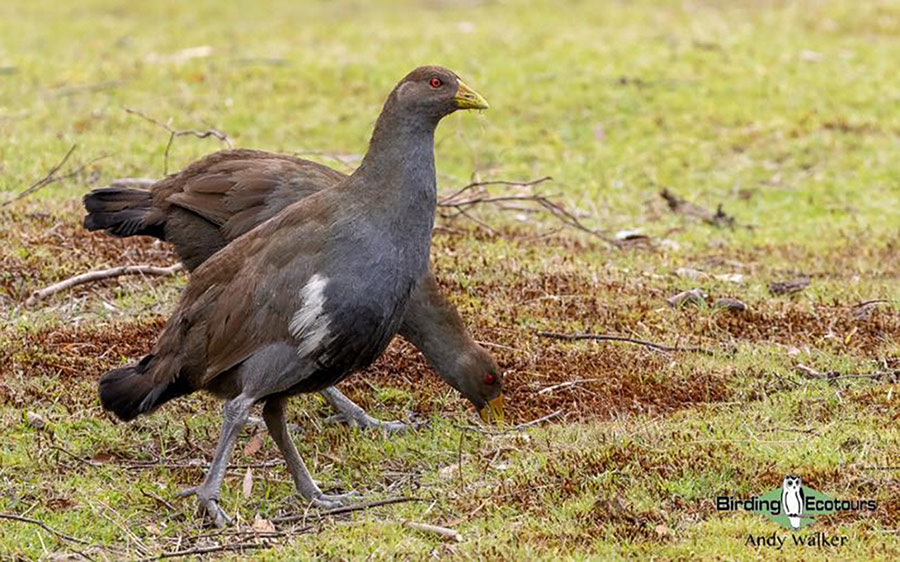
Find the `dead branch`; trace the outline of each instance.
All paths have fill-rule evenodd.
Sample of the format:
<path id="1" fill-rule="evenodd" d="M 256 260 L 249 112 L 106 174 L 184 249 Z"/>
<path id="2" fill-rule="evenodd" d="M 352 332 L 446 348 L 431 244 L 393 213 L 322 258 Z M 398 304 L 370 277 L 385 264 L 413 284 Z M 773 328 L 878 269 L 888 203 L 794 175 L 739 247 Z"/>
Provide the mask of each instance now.
<path id="1" fill-rule="evenodd" d="M 56 174 L 67 162 L 76 149 L 77 143 L 70 148 L 62 159 L 55 165 L 51 168 L 45 176 L 24 190 L 12 199 L 7 201 L 2 204 L 4 207 L 22 199 L 49 185 L 75 176 L 92 164 L 107 157 L 107 154 L 103 154 L 79 166 L 74 170 L 68 173 L 61 175 Z"/>
<path id="2" fill-rule="evenodd" d="M 736 226 L 734 217 L 729 215 L 724 212 L 722 204 L 719 204 L 715 213 L 689 202 L 673 193 L 668 188 L 664 188 L 659 194 L 667 203 L 671 211 L 680 214 L 697 218 L 708 224 L 718 227 L 726 226 L 732 229 Z"/>
<path id="3" fill-rule="evenodd" d="M 581 384 L 603 380 L 599 378 L 589 378 L 587 379 L 577 379 L 570 381 L 553 385 L 539 390 L 537 394 L 541 395 L 550 393 L 560 389 L 571 387 Z"/>
<path id="4" fill-rule="evenodd" d="M 174 275 L 183 269 L 182 263 L 178 263 L 168 267 L 161 267 L 149 265 L 136 265 L 120 266 L 112 268 L 92 271 L 74 276 L 49 286 L 34 293 L 25 301 L 25 306 L 31 306 L 43 299 L 76 286 L 97 281 L 115 278 L 126 275 L 170 276 Z"/>
<path id="5" fill-rule="evenodd" d="M 540 178 L 523 182 L 504 180 L 495 180 L 471 182 L 452 194 L 441 199 L 444 201 L 450 201 L 467 191 L 480 187 L 485 187 L 495 185 L 501 185 L 519 187 L 533 187 L 553 179 L 551 176 L 545 176 Z"/>
<path id="6" fill-rule="evenodd" d="M 448 527 L 445 527 L 429 524 L 410 521 L 403 521 L 403 526 L 419 531 L 437 535 L 443 538 L 457 542 L 461 542 L 463 539 L 462 535 L 457 531 Z"/>
<path id="7" fill-rule="evenodd" d="M 715 355 L 715 351 L 700 347 L 669 346 L 639 339 L 607 334 L 581 333 L 570 334 L 545 331 L 538 331 L 537 336 L 554 339 L 570 341 L 586 340 L 619 342 L 628 343 L 644 346 L 662 352 L 684 352 L 699 353 L 712 356 Z"/>
<path id="8" fill-rule="evenodd" d="M 41 521 L 34 519 L 6 513 L 0 513 L 0 519 L 4 519 L 36 525 L 48 532 L 64 540 L 84 545 L 90 545 L 91 543 L 63 533 L 56 530 Z"/>
<path id="9" fill-rule="evenodd" d="M 563 412 L 562 408 L 546 415 L 531 421 L 519 424 L 513 427 L 513 431 L 520 431 L 529 427 L 531 427 L 550 420 L 560 416 Z"/>
<path id="10" fill-rule="evenodd" d="M 186 557 L 219 552 L 229 552 L 267 548 L 271 548 L 273 545 L 265 543 L 253 542 L 238 542 L 219 545 L 193 548 L 176 551 L 160 553 L 156 555 L 138 559 L 141 561 L 149 561 L 170 558 Z M 308 528 L 297 532 L 303 532 L 310 529 Z"/>
<path id="11" fill-rule="evenodd" d="M 842 379 L 879 379 L 883 378 L 900 380 L 900 371 L 880 371 L 872 373 L 856 373 L 842 374 L 836 371 L 821 372 L 801 363 L 796 365 L 795 368 L 798 372 L 808 378 L 818 380 L 823 380 L 833 384 L 836 381 Z"/>
<path id="12" fill-rule="evenodd" d="M 782 282 L 774 282 L 769 284 L 769 289 L 771 294 L 776 295 L 793 294 L 801 291 L 810 285 L 810 278 L 798 278 L 798 279 Z"/>
<path id="13" fill-rule="evenodd" d="M 494 429 L 489 427 L 485 427 L 470 425 L 458 425 L 457 428 L 493 436 L 507 435 L 517 431 L 522 431 L 528 428 L 542 423 L 558 417 L 564 413 L 564 409 L 559 409 L 546 415 L 528 422 L 521 423 L 507 429 Z M 462 462 L 460 453 L 460 459 L 457 463 L 461 466 Z"/>
<path id="14" fill-rule="evenodd" d="M 162 468 L 171 469 L 204 468 L 206 461 L 194 462 L 162 462 L 152 461 L 150 462 L 112 463 L 104 463 L 128 470 L 138 470 Z M 270 468 L 280 466 L 284 464 L 284 460 L 275 460 L 253 463 L 228 464 L 227 470 L 236 470 L 253 469 Z"/>
<path id="15" fill-rule="evenodd" d="M 139 111 L 127 107 L 123 107 L 125 112 L 139 117 L 165 130 L 169 133 L 169 137 L 164 154 L 164 175 L 168 175 L 168 160 L 170 151 L 176 137 L 187 136 L 193 136 L 199 139 L 203 139 L 211 137 L 215 138 L 227 145 L 229 149 L 233 148 L 233 145 L 226 133 L 220 130 L 212 128 L 206 130 L 184 129 L 175 129 L 167 123 L 163 123 Z"/>
<path id="16" fill-rule="evenodd" d="M 591 235 L 615 247 L 624 246 L 621 242 L 608 237 L 599 232 L 584 225 L 574 214 L 545 196 L 535 194 L 525 195 L 510 195 L 492 196 L 486 193 L 471 196 L 460 200 L 460 196 L 476 188 L 493 185 L 501 185 L 521 187 L 533 187 L 552 179 L 550 175 L 530 181 L 520 182 L 501 180 L 474 182 L 470 183 L 447 196 L 439 198 L 438 207 L 455 209 L 457 214 L 449 217 L 450 219 L 460 215 L 475 221 L 473 216 L 467 212 L 470 208 L 479 205 L 492 205 L 504 210 L 524 211 L 532 209 L 521 206 L 510 207 L 507 203 L 514 202 L 534 203 L 539 207 L 546 211 L 567 226 Z M 485 223 L 475 220 L 479 225 L 483 227 Z"/>
<path id="17" fill-rule="evenodd" d="M 313 529 L 313 524 L 274 532 L 262 532 L 254 529 L 248 530 L 237 530 L 197 535 L 189 539 L 196 541 L 202 539 L 236 537 L 248 537 L 250 541 L 241 541 L 228 543 L 220 545 L 203 546 L 161 553 L 138 560 L 147 561 L 169 558 L 181 557 L 218 552 L 235 551 L 274 547 L 274 543 L 260 542 L 260 539 L 270 539 L 290 537 L 309 532 Z M 179 538 L 179 546 L 181 542 Z"/>
<path id="18" fill-rule="evenodd" d="M 140 488 L 140 492 L 146 497 L 154 500 L 160 505 L 166 507 L 170 511 L 174 512 L 178 510 L 170 503 L 163 498 L 151 492 L 149 492 L 143 488 Z"/>

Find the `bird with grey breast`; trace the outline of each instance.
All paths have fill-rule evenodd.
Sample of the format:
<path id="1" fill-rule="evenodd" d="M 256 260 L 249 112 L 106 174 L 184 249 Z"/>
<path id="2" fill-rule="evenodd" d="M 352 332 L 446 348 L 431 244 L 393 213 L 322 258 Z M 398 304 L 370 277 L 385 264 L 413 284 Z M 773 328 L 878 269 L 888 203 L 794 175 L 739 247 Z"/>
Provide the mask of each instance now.
<path id="1" fill-rule="evenodd" d="M 412 292 L 426 272 L 436 205 L 434 133 L 440 120 L 458 109 L 485 109 L 488 103 L 450 71 L 440 67 L 422 67 L 411 72 L 392 90 L 377 121 L 367 152 L 359 168 L 349 177 L 294 204 L 227 245 L 197 268 L 150 354 L 135 363 L 110 371 L 101 377 L 99 391 L 102 406 L 124 421 L 152 412 L 167 401 L 202 389 L 225 400 L 223 425 L 211 465 L 201 485 L 182 493 L 195 496 L 218 527 L 229 521 L 218 502 L 219 490 L 237 438 L 254 404 L 263 403 L 263 420 L 285 460 L 299 495 L 316 507 L 331 508 L 345 503 L 349 496 L 323 494 L 310 475 L 288 433 L 284 410 L 287 397 L 328 388 L 377 359 L 399 329 Z"/>
<path id="2" fill-rule="evenodd" d="M 289 205 L 346 179 L 345 174 L 324 165 L 292 156 L 246 149 L 216 152 L 157 182 L 141 182 L 150 189 L 133 188 L 133 182 L 96 189 L 86 195 L 83 202 L 87 213 L 82 224 L 90 231 L 102 230 L 117 237 L 149 236 L 171 243 L 185 267 L 191 272 L 231 241 L 272 217 Z M 430 268 L 416 286 L 398 333 L 418 348 L 435 371 L 473 404 L 484 421 L 502 420 L 501 374 L 494 358 L 472 338 L 458 312 L 442 293 Z M 331 387 L 320 392 L 326 401 L 338 412 L 338 417 L 354 427 L 394 430 L 407 428 L 403 422 L 383 422 L 372 417 L 335 388 Z"/>

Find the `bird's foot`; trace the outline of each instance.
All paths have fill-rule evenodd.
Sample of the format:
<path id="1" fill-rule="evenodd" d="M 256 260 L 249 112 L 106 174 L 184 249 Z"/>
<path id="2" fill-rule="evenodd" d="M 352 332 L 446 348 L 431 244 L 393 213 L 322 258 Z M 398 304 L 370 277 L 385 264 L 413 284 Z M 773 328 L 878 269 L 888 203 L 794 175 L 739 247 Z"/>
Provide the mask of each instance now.
<path id="1" fill-rule="evenodd" d="M 217 494 L 207 490 L 202 486 L 185 489 L 178 493 L 178 497 L 184 498 L 192 495 L 197 497 L 198 503 L 203 509 L 217 528 L 223 528 L 228 524 L 232 522 L 232 518 L 227 515 L 219 505 Z"/>
<path id="2" fill-rule="evenodd" d="M 346 505 L 361 497 L 359 493 L 355 491 L 351 491 L 343 494 L 331 494 L 319 493 L 315 495 L 308 501 L 317 508 L 326 510 L 338 508 Z"/>
<path id="3" fill-rule="evenodd" d="M 403 432 L 416 429 L 426 422 L 383 421 L 368 415 L 364 412 L 353 412 L 343 412 L 330 416 L 325 419 L 326 423 L 340 423 L 345 424 L 352 428 L 357 428 L 363 430 L 368 430 L 373 429 L 380 430 L 386 433 L 394 433 Z"/>

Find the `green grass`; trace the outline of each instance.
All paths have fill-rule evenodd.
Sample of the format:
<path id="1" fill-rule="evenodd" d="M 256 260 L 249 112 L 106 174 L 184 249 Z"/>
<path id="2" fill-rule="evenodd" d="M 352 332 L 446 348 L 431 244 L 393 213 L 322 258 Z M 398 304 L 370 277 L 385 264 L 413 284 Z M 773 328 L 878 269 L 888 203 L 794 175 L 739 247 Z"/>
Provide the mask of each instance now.
<path id="1" fill-rule="evenodd" d="M 349 386 L 350 393 L 380 417 L 393 418 L 412 410 L 431 421 L 417 432 L 387 438 L 323 424 L 327 409 L 317 397 L 297 397 L 290 417 L 304 429 L 296 443 L 326 487 L 359 489 L 373 499 L 405 494 L 423 499 L 319 522 L 306 533 L 267 539 L 271 547 L 243 553 L 261 559 L 420 559 L 430 556 L 484 559 L 896 559 L 900 548 L 898 385 L 882 379 L 809 380 L 795 372 L 798 363 L 846 374 L 900 370 L 900 161 L 896 154 L 900 131 L 900 5 L 894 2 L 425 2 L 69 3 L 0 1 L 0 198 L 10 198 L 46 174 L 74 144 L 77 148 L 62 173 L 106 154 L 74 175 L 0 211 L 0 513 L 29 516 L 92 545 L 68 543 L 33 525 L 0 519 L 0 559 L 83 552 L 95 559 L 134 558 L 199 545 L 244 540 L 234 535 L 204 538 L 191 501 L 174 499 L 176 490 L 200 481 L 217 433 L 220 407 L 207 397 L 189 397 L 127 427 L 100 414 L 95 380 L 106 369 L 147 350 L 185 280 L 130 280 L 63 294 L 29 310 L 20 304 L 31 291 L 90 268 L 119 263 L 169 263 L 171 254 L 149 243 L 82 234 L 77 201 L 87 190 L 119 177 L 163 175 L 167 132 L 123 109 L 131 108 L 180 129 L 220 128 L 234 145 L 307 155 L 338 167 L 362 154 L 385 94 L 410 68 L 431 62 L 452 67 L 492 103 L 486 113 L 454 115 L 439 126 L 436 148 L 440 188 L 447 193 L 471 180 L 555 178 L 541 187 L 604 233 L 640 227 L 655 248 L 616 250 L 572 230 L 534 239 L 559 225 L 548 218 L 518 223 L 507 213 L 482 213 L 497 235 L 457 219 L 435 238 L 434 259 L 443 284 L 479 340 L 486 341 L 506 370 L 514 424 L 562 410 L 560 417 L 522 432 L 487 434 L 468 430 L 472 415 L 455 393 L 437 384 L 413 349 L 400 345 Z M 870 515 L 830 515 L 807 530 L 850 537 L 843 548 L 766 550 L 745 545 L 747 535 L 791 535 L 759 516 L 715 512 L 716 495 L 752 496 L 775 487 L 788 472 L 831 497 L 878 499 L 879 509 Z M 243 468 L 228 473 L 222 501 L 244 531 L 255 519 L 304 511 L 282 466 L 254 468 L 252 494 L 242 495 Z M 535 330 L 608 332 L 673 344 L 734 347 L 734 353 L 661 355 L 633 346 L 538 339 Z M 746 301 L 751 313 L 735 316 L 707 308 L 672 311 L 664 299 L 691 287 Z M 657 194 L 664 187 L 705 208 L 723 207 L 742 226 L 718 229 L 671 213 Z M 171 172 L 224 143 L 185 137 L 175 140 L 167 165 Z M 405 520 L 452 526 L 464 536 L 458 544 L 402 526 Z M 773 297 L 766 285 L 802 275 L 813 285 L 796 296 Z M 240 441 L 235 463 L 258 463 L 279 458 L 269 437 L 254 455 L 243 455 L 250 430 Z M 163 458 L 172 463 L 202 462 L 197 468 L 128 468 L 126 464 Z M 854 303 L 885 298 L 865 319 L 853 313 Z M 692 281 L 673 274 L 679 268 L 701 269 L 711 275 Z M 23 422 L 27 410 L 50 424 L 40 431 Z M 540 394 L 540 390 L 575 379 L 596 379 Z M 742 273 L 741 285 L 712 275 Z M 177 60 L 197 46 L 200 57 Z"/>

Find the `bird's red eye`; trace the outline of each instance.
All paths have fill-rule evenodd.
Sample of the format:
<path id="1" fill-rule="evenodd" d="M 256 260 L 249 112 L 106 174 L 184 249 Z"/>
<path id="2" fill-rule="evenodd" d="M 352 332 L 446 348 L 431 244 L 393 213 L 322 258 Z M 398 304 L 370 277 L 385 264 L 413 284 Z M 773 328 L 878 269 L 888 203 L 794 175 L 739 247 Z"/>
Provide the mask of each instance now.
<path id="1" fill-rule="evenodd" d="M 443 83 L 442 82 L 439 78 L 435 77 L 432 77 L 429 83 L 431 87 L 436 89 L 441 87 Z"/>
<path id="2" fill-rule="evenodd" d="M 484 376 L 484 383 L 488 385 L 490 385 L 494 384 L 495 380 L 495 376 L 493 374 L 489 373 Z"/>

